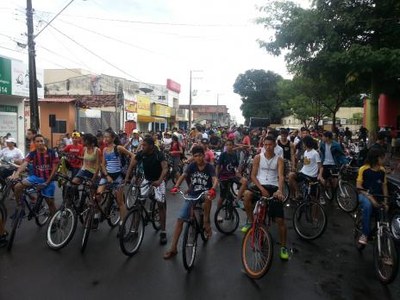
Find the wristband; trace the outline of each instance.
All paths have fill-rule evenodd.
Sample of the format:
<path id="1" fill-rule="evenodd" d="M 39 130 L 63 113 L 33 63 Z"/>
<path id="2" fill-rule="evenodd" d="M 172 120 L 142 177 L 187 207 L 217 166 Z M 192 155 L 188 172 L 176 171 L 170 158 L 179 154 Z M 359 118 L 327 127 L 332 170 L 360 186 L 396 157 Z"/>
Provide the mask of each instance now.
<path id="1" fill-rule="evenodd" d="M 214 188 L 211 188 L 208 192 L 208 193 L 210 197 L 210 198 L 214 198 L 216 196 L 216 192 Z"/>

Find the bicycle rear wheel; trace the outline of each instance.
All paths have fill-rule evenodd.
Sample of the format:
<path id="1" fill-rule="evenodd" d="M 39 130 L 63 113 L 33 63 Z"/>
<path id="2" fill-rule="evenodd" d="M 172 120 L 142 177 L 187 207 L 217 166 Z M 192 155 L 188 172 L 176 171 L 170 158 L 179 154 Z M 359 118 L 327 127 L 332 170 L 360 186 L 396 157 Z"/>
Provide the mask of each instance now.
<path id="1" fill-rule="evenodd" d="M 240 188 L 240 183 L 235 181 L 232 181 L 230 185 L 230 191 L 234 197 L 235 199 L 237 196 L 238 192 Z"/>
<path id="2" fill-rule="evenodd" d="M 10 251 L 11 251 L 15 237 L 17 229 L 22 220 L 22 215 L 24 211 L 21 207 L 17 207 L 15 210 L 12 221 L 12 228 L 10 234 L 10 235 L 7 246 L 7 250 Z"/>
<path id="3" fill-rule="evenodd" d="M 391 213 L 390 222 L 390 227 L 393 237 L 397 243 L 398 242 L 400 241 L 400 210 L 395 210 Z"/>
<path id="4" fill-rule="evenodd" d="M 238 228 L 240 219 L 239 215 L 235 207 L 234 207 L 232 202 L 223 205 L 219 208 L 216 211 L 214 217 L 214 222 L 216 227 L 219 232 L 226 234 L 231 234 Z"/>
<path id="5" fill-rule="evenodd" d="M 43 196 L 40 195 L 37 200 L 37 202 L 34 207 L 35 215 L 35 223 L 40 227 L 44 226 L 46 224 L 50 217 L 50 211 L 48 205 Z"/>
<path id="6" fill-rule="evenodd" d="M 356 192 L 356 190 L 350 183 L 346 182 L 340 182 L 335 196 L 339 207 L 345 212 L 350 213 L 348 212 L 352 212 L 357 208 L 358 204 L 357 190 Z"/>
<path id="7" fill-rule="evenodd" d="M 151 216 L 151 220 L 154 230 L 158 231 L 161 229 L 161 225 L 160 218 L 159 209 L 158 205 L 155 200 L 151 200 L 150 206 Z"/>
<path id="8" fill-rule="evenodd" d="M 271 266 L 272 262 L 273 252 L 273 248 L 272 239 L 268 230 L 265 225 L 256 225 L 249 229 L 243 239 L 242 244 L 241 257 L 243 266 L 246 273 L 249 277 L 254 279 L 258 279 L 262 277 L 267 273 Z"/>
<path id="9" fill-rule="evenodd" d="M 198 234 L 195 223 L 192 221 L 188 221 L 186 225 L 183 237 L 182 248 L 182 255 L 184 268 L 188 271 L 189 271 L 193 268 L 196 255 L 197 247 L 197 240 Z"/>
<path id="10" fill-rule="evenodd" d="M 83 253 L 85 250 L 87 246 L 88 241 L 91 229 L 92 229 L 92 224 L 94 216 L 94 210 L 93 208 L 89 208 L 84 218 L 84 226 L 82 239 L 81 244 L 81 252 Z"/>
<path id="11" fill-rule="evenodd" d="M 145 228 L 143 220 L 140 209 L 136 208 L 130 210 L 123 222 L 120 230 L 119 239 L 121 251 L 128 256 L 132 256 L 137 253 L 141 245 L 144 236 Z"/>
<path id="12" fill-rule="evenodd" d="M 50 220 L 47 230 L 47 244 L 50 248 L 54 250 L 58 250 L 64 247 L 69 243 L 73 236 L 75 232 L 77 225 L 77 217 L 75 211 L 69 208 L 65 208 L 57 211 Z"/>
<path id="13" fill-rule="evenodd" d="M 377 276 L 380 281 L 384 284 L 388 284 L 392 282 L 395 278 L 397 274 L 398 268 L 398 260 L 397 251 L 393 240 L 389 232 L 384 229 L 382 235 L 379 237 L 378 235 L 377 241 L 374 246 L 374 263 Z"/>
<path id="14" fill-rule="evenodd" d="M 327 217 L 324 210 L 320 204 L 312 201 L 309 201 L 304 203 L 297 207 L 294 213 L 293 220 L 293 225 L 296 232 L 301 238 L 308 240 L 312 240 L 317 238 L 322 235 L 326 228 L 327 222 Z"/>

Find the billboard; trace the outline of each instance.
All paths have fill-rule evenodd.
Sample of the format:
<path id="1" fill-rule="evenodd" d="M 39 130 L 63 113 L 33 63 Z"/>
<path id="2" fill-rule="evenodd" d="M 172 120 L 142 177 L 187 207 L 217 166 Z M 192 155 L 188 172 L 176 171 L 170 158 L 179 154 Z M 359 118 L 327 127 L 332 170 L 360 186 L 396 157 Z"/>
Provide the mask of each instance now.
<path id="1" fill-rule="evenodd" d="M 11 89 L 12 91 L 11 84 L 11 60 L 4 58 L 0 57 L 0 94 L 7 95 L 11 95 Z"/>
<path id="2" fill-rule="evenodd" d="M 137 114 L 140 116 L 149 116 L 151 115 L 150 100 L 150 96 L 138 95 L 136 96 L 137 100 Z"/>

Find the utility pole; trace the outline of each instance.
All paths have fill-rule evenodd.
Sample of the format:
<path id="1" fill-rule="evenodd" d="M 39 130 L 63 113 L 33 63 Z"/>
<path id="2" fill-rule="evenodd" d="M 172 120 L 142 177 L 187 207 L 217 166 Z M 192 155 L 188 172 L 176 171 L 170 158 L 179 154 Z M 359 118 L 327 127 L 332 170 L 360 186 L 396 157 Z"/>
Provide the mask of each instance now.
<path id="1" fill-rule="evenodd" d="M 27 0 L 27 7 L 26 11 L 27 21 L 28 35 L 27 33 L 28 41 L 28 49 L 29 71 L 29 90 L 30 112 L 30 128 L 37 130 L 40 128 L 39 117 L 38 99 L 37 86 L 36 69 L 35 52 L 34 31 L 33 26 L 33 17 L 32 0 Z"/>
<path id="2" fill-rule="evenodd" d="M 190 70 L 190 82 L 189 86 L 190 90 L 189 99 L 189 131 L 191 130 L 192 126 L 192 70 Z"/>

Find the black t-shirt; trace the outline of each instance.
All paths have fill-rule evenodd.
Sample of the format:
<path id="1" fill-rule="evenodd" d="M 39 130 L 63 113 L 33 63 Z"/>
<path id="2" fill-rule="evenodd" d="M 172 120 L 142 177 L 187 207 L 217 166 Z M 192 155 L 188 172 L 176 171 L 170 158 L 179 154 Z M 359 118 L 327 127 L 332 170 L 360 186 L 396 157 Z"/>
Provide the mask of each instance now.
<path id="1" fill-rule="evenodd" d="M 162 172 L 162 167 L 161 162 L 166 160 L 164 154 L 158 150 L 156 149 L 155 149 L 152 154 L 147 155 L 142 152 L 144 151 L 140 151 L 136 154 L 135 159 L 136 159 L 138 163 L 142 163 L 145 177 L 146 180 L 151 181 L 156 181 L 159 179 Z"/>
<path id="2" fill-rule="evenodd" d="M 225 180 L 233 178 L 237 175 L 235 170 L 239 165 L 237 154 L 234 151 L 233 153 L 223 152 L 220 156 L 218 162 L 216 163 L 220 166 L 220 170 L 219 175 L 220 180 Z"/>
<path id="3" fill-rule="evenodd" d="M 197 197 L 201 192 L 209 190 L 212 186 L 212 179 L 215 175 L 215 169 L 211 164 L 207 163 L 206 164 L 203 170 L 199 170 L 199 169 L 196 163 L 191 163 L 186 169 L 185 173 L 190 182 L 189 195 L 193 197 Z"/>
<path id="4" fill-rule="evenodd" d="M 217 136 L 211 136 L 210 139 L 210 145 L 217 146 L 220 140 L 221 139 Z"/>
<path id="5" fill-rule="evenodd" d="M 283 158 L 290 161 L 291 159 L 291 155 L 290 142 L 288 141 L 285 145 L 280 142 L 282 141 L 278 140 L 278 144 L 281 148 L 282 146 L 283 152 Z"/>

